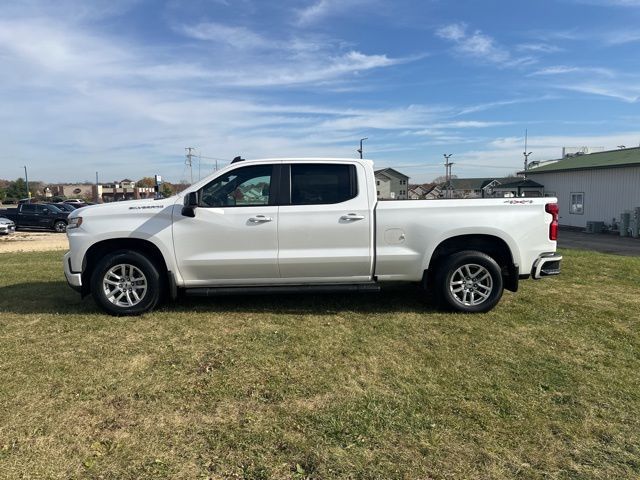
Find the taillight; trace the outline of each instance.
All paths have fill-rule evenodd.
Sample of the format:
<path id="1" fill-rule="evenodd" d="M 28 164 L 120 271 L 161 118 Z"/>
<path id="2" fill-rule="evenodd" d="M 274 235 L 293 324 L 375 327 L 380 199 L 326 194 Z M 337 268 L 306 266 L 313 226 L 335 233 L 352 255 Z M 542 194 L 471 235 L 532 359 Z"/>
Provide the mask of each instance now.
<path id="1" fill-rule="evenodd" d="M 557 240 L 558 236 L 558 227 L 559 209 L 558 204 L 554 203 L 548 203 L 545 207 L 546 212 L 552 215 L 552 221 L 549 228 L 549 239 L 555 241 Z"/>

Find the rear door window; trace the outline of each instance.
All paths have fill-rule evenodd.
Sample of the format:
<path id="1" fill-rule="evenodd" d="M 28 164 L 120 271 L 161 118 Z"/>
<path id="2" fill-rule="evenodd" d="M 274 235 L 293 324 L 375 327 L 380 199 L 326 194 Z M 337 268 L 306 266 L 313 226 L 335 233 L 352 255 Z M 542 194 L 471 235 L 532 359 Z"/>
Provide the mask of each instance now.
<path id="1" fill-rule="evenodd" d="M 357 193 L 356 171 L 354 165 L 330 164 L 291 164 L 291 205 L 333 204 L 341 203 L 356 197 Z"/>

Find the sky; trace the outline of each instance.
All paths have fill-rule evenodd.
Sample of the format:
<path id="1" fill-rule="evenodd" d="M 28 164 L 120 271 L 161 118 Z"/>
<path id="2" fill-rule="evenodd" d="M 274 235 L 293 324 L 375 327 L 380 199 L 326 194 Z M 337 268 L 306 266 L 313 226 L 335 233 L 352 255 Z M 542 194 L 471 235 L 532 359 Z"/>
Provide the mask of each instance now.
<path id="1" fill-rule="evenodd" d="M 0 10 L 0 178 L 16 179 L 27 165 L 30 179 L 48 182 L 94 181 L 96 171 L 103 182 L 161 174 L 167 181 L 194 180 L 240 155 L 246 158 L 295 157 L 356 157 L 359 139 L 365 137 L 364 153 L 378 168 L 395 167 L 410 176 L 412 183 L 426 182 L 444 174 L 443 153 L 452 154 L 452 173 L 460 177 L 504 176 L 522 169 L 525 129 L 532 161 L 559 158 L 562 147 L 590 146 L 611 149 L 640 145 L 640 0 L 393 0 L 169 0 L 163 1 L 133 0 L 2 0 Z M 185 165 L 185 147 L 195 147 L 192 172 Z"/>

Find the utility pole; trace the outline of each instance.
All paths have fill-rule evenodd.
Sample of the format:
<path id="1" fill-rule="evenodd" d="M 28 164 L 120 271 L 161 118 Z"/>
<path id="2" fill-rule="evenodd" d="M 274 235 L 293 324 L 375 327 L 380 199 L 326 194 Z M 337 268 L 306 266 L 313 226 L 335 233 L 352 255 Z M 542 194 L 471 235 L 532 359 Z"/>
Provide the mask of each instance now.
<path id="1" fill-rule="evenodd" d="M 359 153 L 360 159 L 363 159 L 363 142 L 364 140 L 368 140 L 368 137 L 365 137 L 360 139 L 360 148 L 356 151 Z"/>
<path id="2" fill-rule="evenodd" d="M 527 152 L 528 131 L 529 130 L 525 129 L 525 145 L 523 154 L 524 158 L 524 177 L 526 180 L 526 173 L 528 169 L 528 159 L 532 152 Z"/>
<path id="3" fill-rule="evenodd" d="M 186 147 L 185 150 L 187 151 L 185 165 L 189 166 L 190 170 L 191 184 L 193 184 L 193 178 L 192 161 L 192 157 L 195 155 L 191 152 L 196 149 L 193 148 L 195 147 Z"/>
<path id="4" fill-rule="evenodd" d="M 449 160 L 452 155 L 453 154 L 442 154 L 445 158 L 445 196 L 446 198 L 450 198 L 450 189 L 451 171 L 451 167 L 454 163 L 449 162 Z"/>
<path id="5" fill-rule="evenodd" d="M 28 178 L 27 167 L 25 166 L 24 165 L 25 179 L 27 194 L 27 198 L 31 199 L 31 194 L 29 188 Z"/>
<path id="6" fill-rule="evenodd" d="M 96 177 L 95 186 L 95 201 L 96 203 L 100 203 L 99 200 L 100 197 L 99 192 L 99 182 L 98 171 L 95 172 Z"/>

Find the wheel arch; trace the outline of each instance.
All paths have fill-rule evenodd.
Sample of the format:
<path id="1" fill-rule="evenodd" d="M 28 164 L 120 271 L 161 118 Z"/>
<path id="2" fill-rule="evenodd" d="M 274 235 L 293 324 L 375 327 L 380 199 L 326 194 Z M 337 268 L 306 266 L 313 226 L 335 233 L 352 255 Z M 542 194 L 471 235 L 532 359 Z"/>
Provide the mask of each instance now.
<path id="1" fill-rule="evenodd" d="M 492 257 L 501 268 L 505 288 L 511 291 L 517 291 L 519 278 L 517 261 L 512 250 L 506 241 L 499 236 L 488 234 L 463 234 L 450 237 L 440 242 L 434 250 L 429 260 L 425 273 L 425 280 L 428 284 L 432 282 L 438 267 L 447 257 L 458 252 L 468 250 L 481 252 Z"/>
<path id="2" fill-rule="evenodd" d="M 169 280 L 169 272 L 167 264 L 163 255 L 158 246 L 151 241 L 137 238 L 118 238 L 103 240 L 94 244 L 87 250 L 83 259 L 82 268 L 82 294 L 83 296 L 89 293 L 90 279 L 94 269 L 100 258 L 109 253 L 119 250 L 131 250 L 145 255 L 158 269 L 162 277 L 167 281 Z"/>

